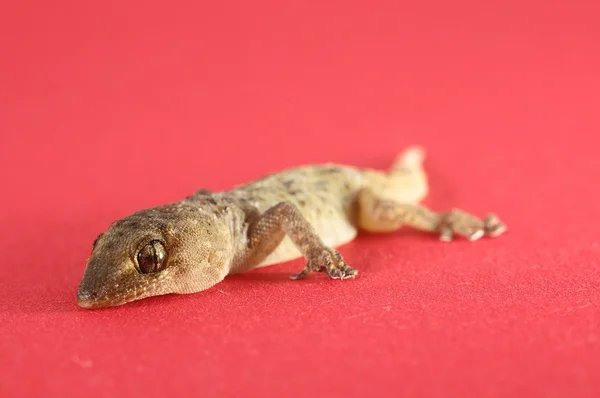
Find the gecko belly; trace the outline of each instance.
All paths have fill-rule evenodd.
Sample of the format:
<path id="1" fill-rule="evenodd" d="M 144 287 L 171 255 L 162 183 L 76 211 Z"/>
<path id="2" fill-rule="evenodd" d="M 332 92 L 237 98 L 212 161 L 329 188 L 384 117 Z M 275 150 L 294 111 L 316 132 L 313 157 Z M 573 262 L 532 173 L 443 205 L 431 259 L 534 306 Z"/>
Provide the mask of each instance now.
<path id="1" fill-rule="evenodd" d="M 344 223 L 346 224 L 338 223 L 329 226 L 327 231 L 319 234 L 326 246 L 337 247 L 353 240 L 357 234 L 356 228 L 348 222 Z M 302 255 L 289 237 L 286 236 L 277 248 L 260 263 L 255 267 L 257 268 L 293 260 L 302 256 Z"/>

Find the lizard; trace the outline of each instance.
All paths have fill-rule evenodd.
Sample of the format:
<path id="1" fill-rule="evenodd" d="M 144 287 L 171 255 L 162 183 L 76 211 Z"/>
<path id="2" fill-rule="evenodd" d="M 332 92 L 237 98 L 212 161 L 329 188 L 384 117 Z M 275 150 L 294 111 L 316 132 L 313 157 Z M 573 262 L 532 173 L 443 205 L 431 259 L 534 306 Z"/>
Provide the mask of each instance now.
<path id="1" fill-rule="evenodd" d="M 115 221 L 95 239 L 77 293 L 77 304 L 84 309 L 111 307 L 154 296 L 169 294 L 191 294 L 209 289 L 230 275 L 303 257 L 307 260 L 302 270 L 290 276 L 294 280 L 304 279 L 312 272 L 322 272 L 332 279 L 349 279 L 358 276 L 358 270 L 347 264 L 337 248 L 353 240 L 361 230 L 373 233 L 393 232 L 404 226 L 428 233 L 438 234 L 440 241 L 451 241 L 456 236 L 474 241 L 484 236 L 497 237 L 508 228 L 492 213 L 480 218 L 459 209 L 437 212 L 420 204 L 429 192 L 428 178 L 424 167 L 425 151 L 422 146 L 409 146 L 396 159 L 387 171 L 329 163 L 291 168 L 221 192 L 200 190 L 178 202 L 141 210 Z"/>

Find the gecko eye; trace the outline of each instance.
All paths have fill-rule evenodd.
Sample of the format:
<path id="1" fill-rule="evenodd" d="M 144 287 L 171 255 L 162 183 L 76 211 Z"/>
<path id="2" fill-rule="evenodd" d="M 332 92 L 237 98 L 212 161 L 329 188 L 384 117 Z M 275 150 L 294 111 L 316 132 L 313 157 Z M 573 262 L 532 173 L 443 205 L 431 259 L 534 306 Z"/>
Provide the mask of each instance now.
<path id="1" fill-rule="evenodd" d="M 165 268 L 166 263 L 167 253 L 163 243 L 157 240 L 153 240 L 142 248 L 137 255 L 137 260 L 141 273 L 145 274 L 158 272 Z"/>

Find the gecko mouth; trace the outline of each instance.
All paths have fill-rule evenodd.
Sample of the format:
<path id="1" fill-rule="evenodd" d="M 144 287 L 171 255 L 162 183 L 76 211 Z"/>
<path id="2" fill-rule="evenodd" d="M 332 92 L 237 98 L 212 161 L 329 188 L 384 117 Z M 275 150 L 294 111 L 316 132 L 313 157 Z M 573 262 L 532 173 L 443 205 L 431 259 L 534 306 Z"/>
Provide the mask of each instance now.
<path id="1" fill-rule="evenodd" d="M 151 285 L 149 286 L 139 287 L 132 290 L 129 289 L 122 292 L 118 292 L 108 293 L 102 290 L 99 292 L 93 289 L 88 289 L 80 287 L 77 292 L 76 300 L 79 307 L 87 309 L 94 309 L 119 306 L 127 303 L 151 296 L 151 295 L 166 294 L 167 292 L 159 292 L 155 285 Z"/>
<path id="2" fill-rule="evenodd" d="M 146 297 L 147 296 L 137 295 L 120 296 L 116 299 L 110 299 L 106 296 L 102 297 L 98 297 L 94 293 L 80 292 L 78 290 L 77 297 L 77 303 L 79 307 L 87 309 L 94 309 L 118 306 L 133 301 Z"/>

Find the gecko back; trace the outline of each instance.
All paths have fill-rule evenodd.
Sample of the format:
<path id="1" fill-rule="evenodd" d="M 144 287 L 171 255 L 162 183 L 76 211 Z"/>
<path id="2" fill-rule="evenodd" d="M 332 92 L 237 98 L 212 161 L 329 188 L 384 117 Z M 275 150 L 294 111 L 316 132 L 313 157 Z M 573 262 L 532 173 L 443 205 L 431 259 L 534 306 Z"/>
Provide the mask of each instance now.
<path id="1" fill-rule="evenodd" d="M 329 164 L 299 167 L 283 171 L 237 187 L 222 194 L 245 201 L 258 209 L 261 213 L 282 202 L 288 202 L 296 206 L 303 216 L 327 246 L 339 246 L 352 240 L 357 236 L 359 224 L 357 202 L 357 195 L 364 188 L 368 187 L 382 197 L 391 199 L 401 203 L 417 203 L 424 198 L 428 190 L 426 176 L 422 166 L 424 154 L 420 147 L 412 147 L 400 154 L 389 171 L 385 172 L 336 164 Z M 287 236 L 274 252 L 257 266 L 261 267 L 293 259 L 302 256 L 295 245 Z"/>

